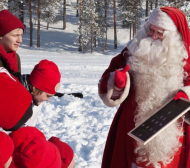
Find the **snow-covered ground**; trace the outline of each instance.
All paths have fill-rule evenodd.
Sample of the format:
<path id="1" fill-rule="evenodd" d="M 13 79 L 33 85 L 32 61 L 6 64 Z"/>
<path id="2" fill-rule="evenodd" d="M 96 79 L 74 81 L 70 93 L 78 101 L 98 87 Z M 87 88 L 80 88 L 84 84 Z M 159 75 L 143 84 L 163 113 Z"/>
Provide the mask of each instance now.
<path id="1" fill-rule="evenodd" d="M 78 52 L 77 47 L 74 43 L 77 35 L 74 31 L 77 27 L 76 23 L 78 18 L 74 17 L 76 11 L 68 7 L 67 12 L 67 26 L 66 30 L 62 30 L 62 22 L 50 26 L 49 30 L 46 30 L 46 26 L 44 22 L 41 27 L 41 48 L 36 48 L 36 32 L 34 29 L 34 47 L 29 47 L 29 27 L 23 37 L 23 42 L 18 51 L 21 58 L 22 73 L 26 74 L 30 73 L 36 63 L 43 59 L 47 59 L 55 62 L 59 67 L 62 77 L 59 92 L 65 93 L 80 92 L 84 95 L 84 99 L 77 98 L 69 95 L 65 95 L 61 98 L 55 97 L 51 98 L 49 102 L 44 102 L 43 105 L 42 112 L 39 117 L 37 127 L 44 133 L 48 140 L 51 136 L 56 136 L 67 143 L 73 148 L 75 155 L 76 168 L 100 168 L 101 164 L 102 156 L 109 128 L 118 107 L 112 108 L 107 107 L 103 104 L 98 95 L 98 82 L 102 74 L 109 64 L 111 59 L 124 48 L 128 40 L 128 30 L 124 29 L 118 29 L 117 40 L 118 38 L 118 49 L 114 50 L 114 36 L 112 28 L 108 31 L 108 51 L 104 53 L 96 53 L 98 52 L 82 54 Z"/>

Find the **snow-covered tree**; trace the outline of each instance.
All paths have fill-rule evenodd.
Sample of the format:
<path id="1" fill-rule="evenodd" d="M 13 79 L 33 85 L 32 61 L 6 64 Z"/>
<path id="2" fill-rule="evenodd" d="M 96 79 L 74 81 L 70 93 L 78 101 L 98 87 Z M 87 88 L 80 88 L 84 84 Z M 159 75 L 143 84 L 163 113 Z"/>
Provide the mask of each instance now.
<path id="1" fill-rule="evenodd" d="M 180 7 L 180 10 L 183 11 L 189 24 L 190 24 L 190 2 L 185 1 L 183 4 L 184 5 Z M 190 25 L 189 26 L 190 28 Z"/>
<path id="2" fill-rule="evenodd" d="M 118 5 L 120 14 L 119 17 L 120 18 L 123 20 L 123 27 L 126 28 L 130 28 L 130 38 L 131 40 L 132 29 L 133 31 L 133 38 L 136 32 L 137 27 L 138 28 L 141 23 L 141 20 L 143 16 L 144 18 L 144 13 L 142 5 L 143 1 L 141 0 L 120 0 L 120 3 Z"/>
<path id="3" fill-rule="evenodd" d="M 16 16 L 24 23 L 24 17 L 25 11 L 24 11 L 26 0 L 8 0 L 7 2 L 8 6 L 8 10 Z"/>
<path id="4" fill-rule="evenodd" d="M 100 32 L 99 36 L 97 40 L 101 47 L 103 46 L 103 50 L 107 50 L 107 35 L 109 24 L 109 17 L 110 19 L 109 14 L 108 16 L 110 10 L 109 9 L 110 0 L 97 0 L 96 7 L 96 12 L 98 16 L 98 19 L 96 21 L 98 25 L 99 29 L 100 27 Z"/>
<path id="5" fill-rule="evenodd" d="M 82 46 L 82 51 L 85 52 L 90 49 L 92 53 L 95 47 L 96 49 L 97 42 L 97 38 L 101 33 L 100 34 L 100 29 L 97 22 L 98 18 L 98 14 L 96 12 L 96 4 L 94 0 L 84 0 L 86 1 L 82 1 L 81 6 L 82 12 L 80 12 L 79 21 L 79 30 L 78 28 L 79 35 L 77 41 L 78 39 L 79 44 L 79 48 L 80 50 Z"/>
<path id="6" fill-rule="evenodd" d="M 7 9 L 8 7 L 8 0 L 1 0 L 0 3 L 0 11 L 4 9 Z"/>
<path id="7" fill-rule="evenodd" d="M 40 6 L 41 13 L 40 11 L 41 15 L 41 21 L 47 22 L 47 29 L 48 29 L 50 24 L 53 24 L 57 22 L 59 18 L 58 14 L 57 10 L 58 12 L 58 7 L 59 9 L 61 5 L 62 7 L 62 0 L 41 0 L 40 4 L 41 8 Z"/>

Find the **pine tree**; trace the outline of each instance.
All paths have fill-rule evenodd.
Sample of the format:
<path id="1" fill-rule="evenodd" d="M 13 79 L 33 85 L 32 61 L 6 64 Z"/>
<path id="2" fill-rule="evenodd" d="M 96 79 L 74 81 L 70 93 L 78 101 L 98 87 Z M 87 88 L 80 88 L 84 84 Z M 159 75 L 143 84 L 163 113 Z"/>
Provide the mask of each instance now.
<path id="1" fill-rule="evenodd" d="M 62 7 L 62 2 L 63 4 L 62 0 L 51 0 L 45 1 L 47 0 L 41 0 L 41 10 L 40 8 L 41 12 L 41 21 L 47 22 L 47 28 L 45 29 L 48 29 L 50 24 L 53 24 L 58 22 L 59 20 L 59 13 L 57 12 L 60 7 L 61 5 Z"/>
<path id="2" fill-rule="evenodd" d="M 92 51 L 91 52 L 91 54 L 96 46 L 97 38 L 100 34 L 100 29 L 96 21 L 98 20 L 98 15 L 96 12 L 96 5 L 94 0 L 86 0 L 81 2 L 84 2 L 80 5 L 82 5 L 82 14 L 80 11 L 80 15 L 79 26 L 78 31 L 79 35 L 77 39 L 79 42 L 79 48 L 80 46 L 82 47 L 82 51 L 85 52 L 88 50 Z"/>
<path id="3" fill-rule="evenodd" d="M 182 5 L 179 9 L 184 12 L 185 15 L 188 23 L 189 23 L 190 19 L 190 10 L 186 10 L 189 9 L 190 5 L 190 3 L 185 1 L 184 3 L 183 1 L 183 7 Z"/>
<path id="4" fill-rule="evenodd" d="M 7 0 L 1 0 L 0 3 L 0 10 L 7 9 L 8 7 L 8 5 Z"/>
<path id="5" fill-rule="evenodd" d="M 139 28 L 139 27 L 141 23 L 141 19 L 144 17 L 142 3 L 144 2 L 141 0 L 120 0 L 120 3 L 118 4 L 119 8 L 120 15 L 119 16 L 123 21 L 123 27 L 126 28 L 130 28 L 130 40 L 136 33 L 136 29 Z M 132 33 L 133 31 L 133 35 L 131 35 Z"/>
<path id="6" fill-rule="evenodd" d="M 96 12 L 98 15 L 98 19 L 95 21 L 97 22 L 99 29 L 100 27 L 100 33 L 98 38 L 97 36 L 98 43 L 100 47 L 103 47 L 103 51 L 106 50 L 107 50 L 107 33 L 109 25 L 109 19 L 108 15 L 109 9 L 109 0 L 103 0 L 105 1 L 99 0 L 97 0 L 96 7 Z"/>

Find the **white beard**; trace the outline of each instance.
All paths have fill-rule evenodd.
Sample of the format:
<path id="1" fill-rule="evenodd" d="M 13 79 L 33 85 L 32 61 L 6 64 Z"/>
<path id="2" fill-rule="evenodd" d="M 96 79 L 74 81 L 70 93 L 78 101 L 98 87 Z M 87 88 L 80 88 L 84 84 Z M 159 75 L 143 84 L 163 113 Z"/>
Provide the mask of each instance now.
<path id="1" fill-rule="evenodd" d="M 171 38 L 166 38 L 162 41 L 158 40 L 153 41 L 150 37 L 139 39 L 135 39 L 128 47 L 131 54 L 127 63 L 130 64 L 130 71 L 134 79 L 135 88 L 136 96 L 136 101 L 138 105 L 135 116 L 135 125 L 137 126 L 148 118 L 158 110 L 162 106 L 176 94 L 183 86 L 184 71 L 183 68 L 184 64 L 183 60 L 188 56 L 185 50 L 181 38 L 176 32 L 173 36 L 177 38 L 176 40 Z M 182 135 L 181 122 L 176 121 L 161 133 L 153 139 L 146 145 L 138 143 L 134 153 L 138 153 L 137 162 L 146 162 L 148 166 L 149 164 L 153 164 L 155 168 L 160 168 L 161 166 L 159 162 L 161 162 L 165 165 L 169 163 L 173 160 L 174 155 L 181 145 L 178 138 Z M 176 42 L 175 44 L 170 40 L 174 40 Z"/>

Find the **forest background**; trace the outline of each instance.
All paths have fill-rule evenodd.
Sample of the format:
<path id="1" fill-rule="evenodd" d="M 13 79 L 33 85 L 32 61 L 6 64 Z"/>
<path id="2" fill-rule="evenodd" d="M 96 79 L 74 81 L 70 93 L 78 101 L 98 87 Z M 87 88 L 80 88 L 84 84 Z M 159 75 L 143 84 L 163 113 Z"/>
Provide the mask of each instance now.
<path id="1" fill-rule="evenodd" d="M 129 30 L 129 40 L 135 37 L 136 31 L 144 20 L 146 20 L 149 15 L 154 8 L 161 6 L 169 6 L 176 7 L 183 11 L 186 15 L 188 22 L 190 17 L 190 11 L 188 7 L 189 5 L 189 1 L 179 0 L 115 0 L 0 0 L 0 10 L 7 9 L 19 18 L 25 25 L 29 27 L 30 33 L 30 41 L 29 46 L 33 46 L 33 37 L 34 29 L 36 29 L 37 36 L 37 42 L 36 46 L 39 47 L 41 46 L 40 36 L 41 22 L 46 22 L 46 29 L 48 30 L 50 25 L 55 24 L 60 21 L 64 22 L 63 23 L 63 32 L 67 27 L 67 8 L 70 7 L 76 12 L 76 16 L 78 20 L 76 24 L 78 25 L 77 29 L 75 30 L 78 34 L 74 44 L 79 46 L 76 48 L 81 52 L 93 52 L 94 50 L 98 51 L 103 52 L 107 50 L 108 42 L 108 33 L 109 29 L 114 29 L 113 34 L 114 38 L 113 45 L 116 50 L 118 46 L 117 32 L 118 28 L 127 29 Z"/>
<path id="2" fill-rule="evenodd" d="M 47 59 L 55 62 L 58 66 L 61 73 L 61 85 L 58 91 L 65 94 L 62 98 L 52 97 L 49 102 L 44 102 L 42 106 L 42 112 L 40 113 L 36 127 L 42 131 L 48 140 L 52 136 L 58 137 L 63 141 L 69 144 L 74 151 L 75 156 L 76 168 L 97 168 L 101 167 L 102 157 L 109 129 L 118 107 L 106 107 L 98 96 L 98 82 L 102 74 L 109 64 L 111 59 L 120 52 L 126 45 L 129 40 L 133 38 L 137 30 L 155 7 L 166 5 L 175 6 L 183 10 L 189 21 L 189 12 L 190 10 L 188 1 L 161 1 L 109 0 L 61 0 L 54 0 L 44 1 L 34 0 L 30 1 L 12 0 L 0 0 L 0 9 L 8 9 L 14 14 L 19 17 L 26 27 L 26 31 L 23 35 L 23 40 L 17 52 L 21 58 L 21 62 L 22 74 L 29 74 L 35 65 L 42 59 Z M 79 92 L 83 94 L 83 100 L 68 94 L 74 92 Z"/>

